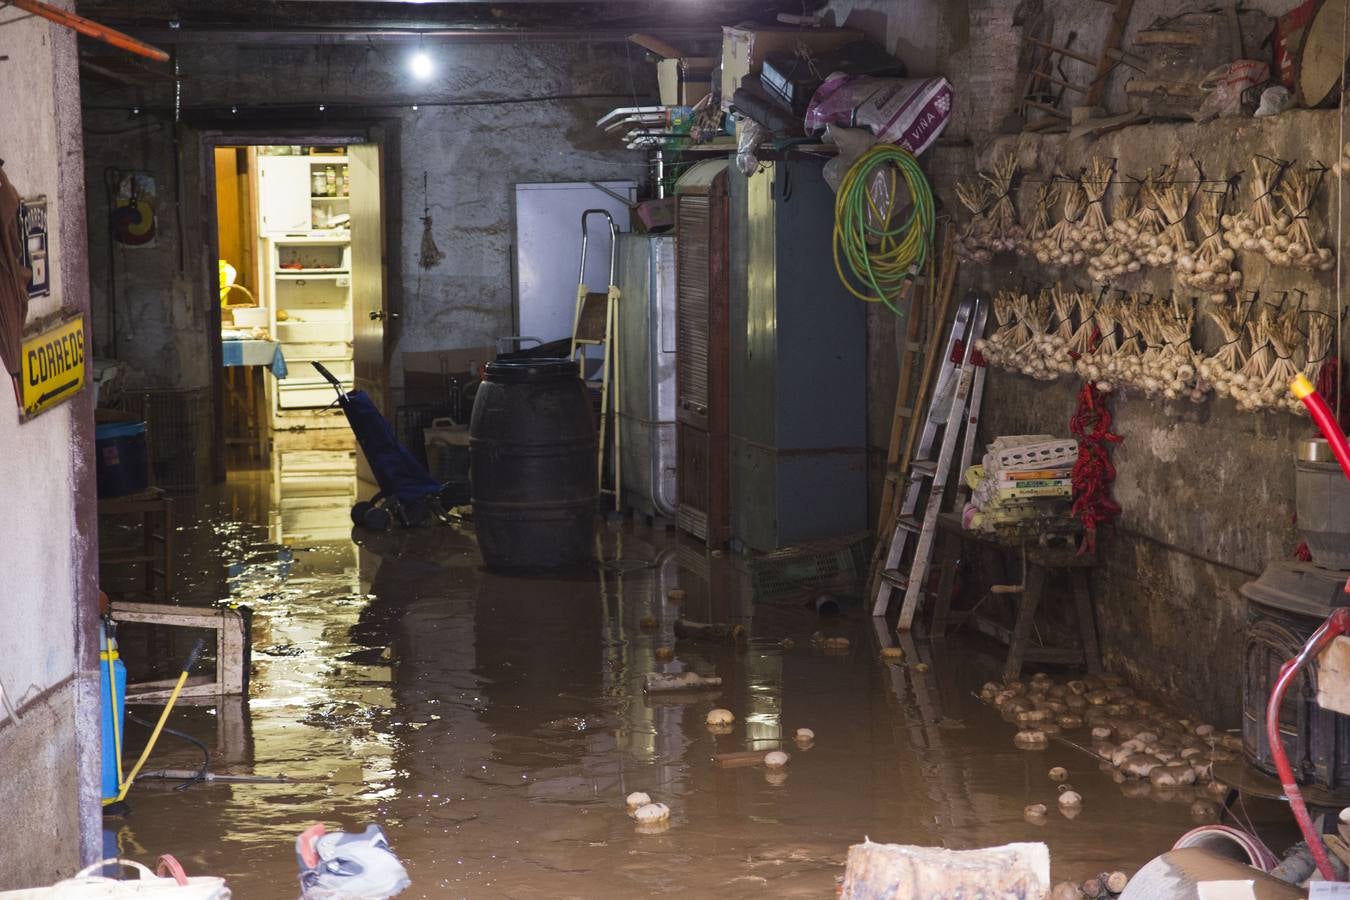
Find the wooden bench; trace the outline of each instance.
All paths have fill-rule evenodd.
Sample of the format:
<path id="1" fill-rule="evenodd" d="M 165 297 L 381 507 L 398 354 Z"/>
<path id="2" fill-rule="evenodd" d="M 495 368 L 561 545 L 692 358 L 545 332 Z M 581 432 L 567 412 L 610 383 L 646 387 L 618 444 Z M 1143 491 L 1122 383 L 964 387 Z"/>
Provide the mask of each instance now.
<path id="1" fill-rule="evenodd" d="M 1096 565 L 1095 555 L 1078 555 L 1074 540 L 1065 546 L 1043 544 L 1035 534 L 1024 534 L 1011 540 L 996 533 L 964 530 L 959 514 L 940 514 L 938 521 L 940 576 L 930 630 L 934 639 L 944 637 L 951 614 L 951 602 L 962 552 L 968 542 L 988 547 L 1003 555 L 1016 554 L 1022 558 L 1024 568 L 1021 585 L 995 585 L 990 594 L 1014 597 L 1017 616 L 1011 629 L 974 609 L 958 614 L 978 630 L 1006 644 L 1009 648 L 1004 668 L 1004 679 L 1018 679 L 1024 663 L 1031 662 L 1084 665 L 1090 673 L 1100 673 L 1100 655 L 1087 572 Z M 1037 611 L 1045 597 L 1047 584 L 1056 577 L 1069 583 L 1079 639 L 1077 647 L 1054 647 L 1031 644 L 1032 630 Z"/>

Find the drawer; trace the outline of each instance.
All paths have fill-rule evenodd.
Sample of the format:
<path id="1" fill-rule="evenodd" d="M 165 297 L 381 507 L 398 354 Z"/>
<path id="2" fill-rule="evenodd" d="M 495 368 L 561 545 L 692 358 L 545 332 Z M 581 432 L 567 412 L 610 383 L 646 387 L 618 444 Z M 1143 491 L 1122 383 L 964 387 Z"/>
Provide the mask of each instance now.
<path id="1" fill-rule="evenodd" d="M 300 343 L 342 343 L 351 341 L 352 335 L 350 320 L 328 318 L 297 321 L 291 320 L 277 322 L 276 338 L 285 344 Z"/>
<path id="2" fill-rule="evenodd" d="M 286 409 L 325 407 L 336 401 L 336 393 L 333 387 L 325 382 L 314 384 L 297 383 L 293 385 L 283 382 L 279 385 L 278 398 L 278 407 Z M 348 392 L 353 390 L 352 383 L 348 380 L 343 383 L 343 390 Z"/>
<path id="3" fill-rule="evenodd" d="M 350 364 L 353 354 L 352 344 L 345 342 L 297 342 L 284 344 L 282 350 L 288 363 L 316 360 L 324 363 L 332 371 L 337 372 L 336 365 L 343 362 Z M 312 371 L 312 367 L 305 365 L 303 369 Z"/>

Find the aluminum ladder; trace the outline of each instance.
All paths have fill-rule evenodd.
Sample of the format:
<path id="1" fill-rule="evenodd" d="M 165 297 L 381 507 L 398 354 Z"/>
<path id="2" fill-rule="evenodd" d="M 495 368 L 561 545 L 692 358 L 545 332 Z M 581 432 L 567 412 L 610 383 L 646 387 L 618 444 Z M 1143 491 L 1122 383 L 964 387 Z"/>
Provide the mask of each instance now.
<path id="1" fill-rule="evenodd" d="M 964 425 L 965 439 L 961 448 L 960 473 L 969 467 L 973 453 L 986 370 L 973 347 L 985 329 L 989 306 L 987 299 L 972 291 L 959 303 L 945 348 L 940 371 L 917 448 L 907 476 L 905 493 L 895 522 L 874 601 L 873 616 L 887 616 L 895 591 L 905 591 L 897 631 L 910 631 L 924 589 L 932 556 L 937 517 L 941 510 L 951 466 Z M 908 575 L 899 570 L 913 534 L 916 538 Z M 943 432 L 937 455 L 933 455 L 939 429 Z M 922 500 L 924 506 L 922 518 L 917 515 Z"/>
<path id="2" fill-rule="evenodd" d="M 578 362 L 582 380 L 586 382 L 587 346 L 599 346 L 602 351 L 600 395 L 600 412 L 596 470 L 599 495 L 613 494 L 615 512 L 621 511 L 622 469 L 621 421 L 619 416 L 621 383 L 618 359 L 618 306 L 620 290 L 616 282 L 616 268 L 618 229 L 610 213 L 602 209 L 587 209 L 581 215 L 582 239 L 570 358 Z M 587 220 L 593 215 L 603 216 L 607 223 L 610 239 L 607 291 L 591 292 L 586 284 L 586 263 L 589 238 Z M 604 463 L 608 425 L 611 417 L 613 421 L 612 432 L 612 456 L 613 488 L 604 488 Z"/>

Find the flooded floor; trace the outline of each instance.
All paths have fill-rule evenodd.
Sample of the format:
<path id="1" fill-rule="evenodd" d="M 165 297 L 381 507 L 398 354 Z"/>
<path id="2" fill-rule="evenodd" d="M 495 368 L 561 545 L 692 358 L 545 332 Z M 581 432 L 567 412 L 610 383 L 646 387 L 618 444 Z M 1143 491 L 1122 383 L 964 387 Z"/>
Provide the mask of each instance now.
<path id="1" fill-rule="evenodd" d="M 186 603 L 242 603 L 253 609 L 253 686 L 248 700 L 175 708 L 171 724 L 208 743 L 213 773 L 293 776 L 295 784 L 199 784 L 179 791 L 173 782 L 141 782 L 130 793 L 131 815 L 104 820 L 110 842 L 143 861 L 173 852 L 191 872 L 225 875 L 238 898 L 295 897 L 294 838 L 312 822 L 358 832 L 368 821 L 381 824 L 414 881 L 406 897 L 710 895 L 831 897 L 849 845 L 864 839 L 964 848 L 1023 840 L 1048 841 L 1056 880 L 1139 866 L 1193 826 L 1189 803 L 1128 798 L 1092 758 L 1059 743 L 1034 753 L 1013 748 L 1013 729 L 974 696 L 997 662 L 998 646 L 976 639 L 908 648 L 932 669 L 883 665 L 872 620 L 856 605 L 832 621 L 797 603 L 752 605 L 746 577 L 727 557 L 712 558 L 669 532 L 614 525 L 602 535 L 604 568 L 568 580 L 503 577 L 482 570 L 469 526 L 353 535 L 347 516 L 349 473 L 280 488 L 268 473 L 245 473 L 217 492 L 180 506 L 180 596 Z M 644 673 L 683 668 L 724 679 L 719 693 L 663 701 L 643 694 Z M 694 620 L 743 623 L 754 637 L 748 649 L 675 640 L 671 625 L 680 614 Z M 638 834 L 623 802 L 631 791 L 644 791 L 672 808 L 671 828 L 661 834 Z M 784 776 L 759 767 L 723 768 L 715 754 L 781 748 L 793 754 Z M 1063 765 L 1086 802 L 1074 820 L 1059 815 L 1047 769 Z M 201 751 L 165 736 L 147 768 L 197 768 Z M 703 722 L 715 705 L 737 714 L 733 733 L 714 737 Z M 849 652 L 826 655 L 810 641 L 814 632 L 850 639 Z M 1038 801 L 1052 807 L 1043 825 L 1024 821 L 1023 808 Z M 803 753 L 790 740 L 800 726 L 815 731 L 815 745 Z M 674 661 L 658 662 L 655 650 L 677 645 Z M 665 599 L 676 586 L 688 592 L 679 608 Z"/>

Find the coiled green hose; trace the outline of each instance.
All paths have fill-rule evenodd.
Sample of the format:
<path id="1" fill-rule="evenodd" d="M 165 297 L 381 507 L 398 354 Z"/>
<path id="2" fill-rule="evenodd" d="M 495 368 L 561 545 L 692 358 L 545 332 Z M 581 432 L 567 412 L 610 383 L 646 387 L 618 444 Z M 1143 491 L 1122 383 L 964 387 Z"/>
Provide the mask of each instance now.
<path id="1" fill-rule="evenodd" d="M 840 279 L 853 295 L 867 302 L 883 302 L 897 317 L 904 314 L 896 305 L 907 285 L 928 257 L 934 238 L 934 201 L 930 186 L 913 155 L 902 148 L 889 144 L 878 144 L 861 156 L 848 171 L 837 193 L 833 245 L 834 262 Z M 877 170 L 884 172 L 890 202 L 880 209 L 868 189 Z M 902 201 L 897 195 L 897 170 L 902 177 L 910 198 L 909 213 L 902 223 L 893 226 L 892 221 Z"/>

